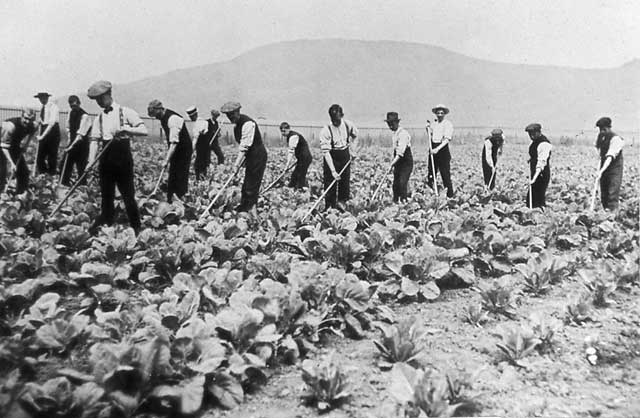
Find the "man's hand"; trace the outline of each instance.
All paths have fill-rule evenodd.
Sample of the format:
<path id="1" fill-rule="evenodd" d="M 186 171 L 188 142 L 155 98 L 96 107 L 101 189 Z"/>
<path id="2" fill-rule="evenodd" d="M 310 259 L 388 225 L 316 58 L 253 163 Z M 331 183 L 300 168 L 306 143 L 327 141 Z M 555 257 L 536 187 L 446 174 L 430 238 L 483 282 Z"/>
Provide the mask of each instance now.
<path id="1" fill-rule="evenodd" d="M 36 138 L 38 142 L 41 142 L 44 138 L 44 136 L 42 135 L 38 135 Z"/>
<path id="2" fill-rule="evenodd" d="M 334 180 L 340 180 L 340 176 L 338 172 L 334 170 L 332 173 L 332 174 L 334 178 Z"/>
<path id="3" fill-rule="evenodd" d="M 170 160 L 169 159 L 165 159 L 164 164 L 163 162 L 163 166 L 164 168 L 168 167 L 168 166 L 170 162 Z"/>
<path id="4" fill-rule="evenodd" d="M 540 173 L 538 170 L 530 181 L 530 184 L 533 185 L 536 181 Z"/>

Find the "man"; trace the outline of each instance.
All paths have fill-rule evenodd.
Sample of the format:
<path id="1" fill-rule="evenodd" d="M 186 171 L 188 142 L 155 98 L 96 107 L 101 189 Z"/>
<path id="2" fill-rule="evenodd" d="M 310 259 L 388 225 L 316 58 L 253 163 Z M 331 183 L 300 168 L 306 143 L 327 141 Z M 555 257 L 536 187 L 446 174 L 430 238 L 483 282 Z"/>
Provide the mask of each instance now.
<path id="1" fill-rule="evenodd" d="M 172 204 L 174 193 L 181 201 L 188 190 L 189 168 L 193 149 L 190 136 L 184 120 L 180 115 L 169 109 L 165 109 L 159 100 L 152 100 L 148 106 L 148 116 L 159 119 L 166 137 L 168 149 L 164 163 L 164 167 L 169 166 L 169 170 L 167 194 L 167 201 Z"/>
<path id="2" fill-rule="evenodd" d="M 496 128 L 491 131 L 491 136 L 485 138 L 484 145 L 482 151 L 482 168 L 485 188 L 489 190 L 493 190 L 495 186 L 495 176 L 494 171 L 496 168 L 498 157 L 502 152 L 504 141 L 503 133 L 502 129 Z"/>
<path id="3" fill-rule="evenodd" d="M 337 180 L 336 185 L 329 190 L 325 196 L 326 208 L 337 208 L 340 201 L 340 206 L 350 198 L 350 178 L 351 166 L 346 166 L 351 160 L 350 148 L 351 143 L 357 139 L 358 131 L 353 123 L 343 118 L 344 114 L 341 106 L 337 104 L 332 104 L 329 109 L 329 113 L 331 124 L 323 127 L 320 132 L 319 138 L 324 161 L 323 165 L 324 185 L 324 189 L 327 190 L 333 181 Z M 344 168 L 344 172 L 340 173 Z"/>
<path id="4" fill-rule="evenodd" d="M 550 181 L 550 155 L 552 150 L 552 146 L 550 142 L 541 132 L 541 125 L 538 123 L 531 123 L 524 129 L 529 135 L 531 142 L 529 149 L 530 179 L 530 186 L 531 196 L 527 195 L 527 204 L 534 208 L 546 206 L 545 197 L 546 191 Z"/>
<path id="5" fill-rule="evenodd" d="M 296 165 L 292 173 L 288 186 L 297 189 L 302 189 L 308 186 L 306 178 L 307 172 L 312 160 L 312 156 L 307 142 L 303 136 L 297 132 L 292 130 L 290 126 L 287 122 L 280 123 L 280 131 L 282 136 L 287 142 L 288 150 L 287 161 L 285 167 L 289 168 L 294 157 L 296 160 Z"/>
<path id="6" fill-rule="evenodd" d="M 453 135 L 453 124 L 444 117 L 449 113 L 449 109 L 443 104 L 439 104 L 431 110 L 436 116 L 436 120 L 433 125 L 430 125 L 431 131 L 431 144 L 430 151 L 433 155 L 434 168 L 431 164 L 431 159 L 429 159 L 428 180 L 428 184 L 432 189 L 435 179 L 433 174 L 439 171 L 444 185 L 447 189 L 447 197 L 451 198 L 454 197 L 454 192 L 451 179 L 450 168 L 450 164 L 451 156 L 449 147 L 449 143 L 452 139 Z"/>
<path id="7" fill-rule="evenodd" d="M 0 154 L 0 191 L 3 191 L 7 182 L 7 174 L 9 169 L 15 172 L 16 180 L 16 193 L 20 194 L 27 190 L 29 177 L 29 170 L 24 159 L 24 153 L 32 137 L 36 135 L 37 129 L 35 123 L 36 115 L 34 110 L 24 108 L 20 117 L 11 118 L 4 121 L 0 127 L 0 144 L 2 151 Z M 27 140 L 23 142 L 26 137 Z"/>
<path id="8" fill-rule="evenodd" d="M 251 209 L 254 216 L 258 216 L 255 207 L 257 203 L 260 187 L 266 166 L 267 158 L 267 154 L 258 125 L 255 121 L 246 115 L 240 113 L 241 105 L 237 102 L 227 102 L 222 106 L 221 110 L 234 125 L 234 136 L 236 141 L 239 145 L 239 151 L 234 166 L 238 170 L 244 161 L 245 169 L 245 176 L 241 191 L 241 204 L 234 209 L 239 212 L 247 212 Z"/>
<path id="9" fill-rule="evenodd" d="M 216 120 L 220 113 L 216 110 L 211 110 L 212 117 L 206 121 L 202 118 L 198 118 L 198 110 L 195 106 L 191 106 L 186 110 L 190 120 L 194 122 L 192 136 L 193 142 L 192 146 L 196 152 L 194 168 L 196 180 L 200 180 L 204 179 L 211 161 L 210 151 L 213 149 L 218 158 L 218 164 L 222 164 L 225 160 L 217 140 L 220 136 L 219 126 Z"/>
<path id="10" fill-rule="evenodd" d="M 413 167 L 413 161 L 411 149 L 411 136 L 407 130 L 399 126 L 400 120 L 397 112 L 388 112 L 385 121 L 392 132 L 393 154 L 393 160 L 391 164 L 391 168 L 394 172 L 394 177 L 392 189 L 393 193 L 393 201 L 397 202 L 405 200 L 409 198 L 408 185 L 409 180 Z"/>
<path id="11" fill-rule="evenodd" d="M 130 224 L 136 234 L 140 231 L 141 225 L 139 212 L 135 197 L 133 160 L 130 145 L 130 141 L 136 136 L 147 136 L 147 129 L 139 115 L 132 109 L 122 106 L 115 102 L 112 96 L 112 84 L 107 81 L 98 81 L 88 88 L 88 97 L 95 100 L 102 111 L 94 120 L 91 130 L 91 137 L 89 165 L 92 165 L 95 160 L 99 141 L 108 148 L 101 156 L 99 163 L 100 185 L 102 200 L 101 213 L 90 229 L 90 233 L 95 234 L 102 224 L 112 225 L 115 218 L 114 200 L 116 184 L 122 197 L 127 213 Z"/>
<path id="12" fill-rule="evenodd" d="M 78 177 L 82 176 L 88 163 L 90 142 L 89 137 L 91 130 L 91 122 L 89 116 L 85 110 L 80 107 L 81 103 L 79 97 L 75 95 L 71 95 L 68 100 L 71 110 L 68 117 L 66 128 L 68 139 L 68 145 L 65 151 L 65 161 L 63 164 L 63 169 L 61 183 L 69 187 L 72 172 L 75 165 Z"/>
<path id="13" fill-rule="evenodd" d="M 614 132 L 612 130 L 612 120 L 608 117 L 602 117 L 596 122 L 599 132 L 596 143 L 596 147 L 600 154 L 600 167 L 597 180 L 600 184 L 601 196 L 601 201 L 605 210 L 616 211 L 619 205 L 619 194 L 622 182 L 623 166 L 623 157 L 622 150 L 624 146 L 624 140 Z"/>
<path id="14" fill-rule="evenodd" d="M 38 143 L 36 159 L 37 169 L 39 173 L 46 173 L 52 175 L 56 175 L 57 163 L 57 157 L 60 140 L 59 115 L 59 107 L 54 103 L 49 101 L 50 94 L 46 92 L 39 92 L 34 97 L 39 99 L 42 106 L 40 111 L 41 127 L 40 135 L 37 137 Z"/>

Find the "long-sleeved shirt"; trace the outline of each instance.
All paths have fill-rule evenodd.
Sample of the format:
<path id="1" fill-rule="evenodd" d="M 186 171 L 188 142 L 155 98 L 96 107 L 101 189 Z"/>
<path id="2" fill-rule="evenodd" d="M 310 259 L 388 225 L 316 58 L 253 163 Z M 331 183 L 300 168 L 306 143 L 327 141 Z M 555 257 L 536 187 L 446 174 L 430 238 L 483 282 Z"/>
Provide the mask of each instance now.
<path id="1" fill-rule="evenodd" d="M 406 148 L 411 146 L 411 137 L 408 131 L 402 127 L 398 127 L 398 128 L 392 135 L 393 147 L 394 151 L 394 155 L 398 156 L 403 157 L 405 152 Z"/>
<path id="2" fill-rule="evenodd" d="M 320 141 L 320 147 L 322 151 L 329 151 L 333 149 L 341 150 L 346 149 L 349 145 L 350 139 L 356 139 L 358 135 L 358 129 L 353 123 L 343 118 L 338 128 L 332 124 L 325 126 L 321 129 L 319 137 Z"/>
<path id="3" fill-rule="evenodd" d="M 553 147 L 549 142 L 541 142 L 537 147 L 537 158 L 536 171 L 542 171 L 545 167 L 547 163 L 548 159 Z"/>
<path id="4" fill-rule="evenodd" d="M 445 119 L 441 122 L 436 120 L 431 126 L 432 134 L 432 142 L 438 144 L 444 141 L 445 139 L 450 141 L 453 136 L 453 125 L 449 120 Z"/>
<path id="5" fill-rule="evenodd" d="M 42 119 L 42 125 L 52 125 L 59 122 L 59 109 L 57 105 L 50 101 L 44 106 L 44 116 Z"/>
<path id="6" fill-rule="evenodd" d="M 80 136 L 84 137 L 88 132 L 92 125 L 89 115 L 85 113 L 81 117 L 80 125 L 75 137 Z M 70 138 L 70 123 L 71 113 L 69 113 L 69 117 L 67 118 L 66 125 L 66 129 L 68 137 L 69 143 L 73 142 L 76 138 Z"/>
<path id="7" fill-rule="evenodd" d="M 239 145 L 239 151 L 245 154 L 253 144 L 254 135 L 255 133 L 256 125 L 252 120 L 247 120 L 242 126 L 241 139 Z"/>

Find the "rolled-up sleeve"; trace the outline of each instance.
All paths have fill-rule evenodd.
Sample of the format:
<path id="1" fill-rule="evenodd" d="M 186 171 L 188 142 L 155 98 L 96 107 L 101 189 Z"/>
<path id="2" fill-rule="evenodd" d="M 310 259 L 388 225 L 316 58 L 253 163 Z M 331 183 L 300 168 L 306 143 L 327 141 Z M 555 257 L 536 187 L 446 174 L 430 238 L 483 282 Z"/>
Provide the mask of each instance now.
<path id="1" fill-rule="evenodd" d="M 322 151 L 331 151 L 331 133 L 328 127 L 324 126 L 320 131 L 319 135 L 320 147 Z"/>
<path id="2" fill-rule="evenodd" d="M 88 132 L 91 127 L 91 122 L 89 117 L 87 114 L 83 114 L 81 118 L 80 126 L 77 132 L 77 135 L 80 135 L 84 137 Z"/>
<path id="3" fill-rule="evenodd" d="M 538 159 L 537 160 L 536 171 L 542 171 L 545 167 L 550 154 L 552 149 L 552 145 L 547 142 L 543 142 L 538 145 L 537 150 Z"/>
<path id="4" fill-rule="evenodd" d="M 246 121 L 242 127 L 241 139 L 239 144 L 239 148 L 240 152 L 247 152 L 249 148 L 253 145 L 253 139 L 255 134 L 256 124 L 252 121 Z"/>
<path id="5" fill-rule="evenodd" d="M 167 123 L 169 130 L 169 142 L 173 144 L 174 143 L 179 143 L 179 135 L 182 128 L 184 124 L 184 119 L 176 115 L 172 115 L 168 120 Z"/>
<path id="6" fill-rule="evenodd" d="M 1 123 L 0 134 L 0 147 L 6 149 L 10 148 L 11 142 L 11 137 L 15 129 L 15 125 L 10 122 L 5 121 Z"/>
<path id="7" fill-rule="evenodd" d="M 618 156 L 620 152 L 621 152 L 624 145 L 624 140 L 619 136 L 615 136 L 611 139 L 608 151 L 606 155 L 606 156 L 610 156 L 614 159 Z"/>
<path id="8" fill-rule="evenodd" d="M 443 126 L 443 139 L 446 139 L 451 140 L 453 136 L 453 126 L 451 122 L 447 120 L 445 120 Z"/>
<path id="9" fill-rule="evenodd" d="M 299 136 L 297 135 L 293 135 L 289 138 L 288 142 L 288 146 L 290 151 L 295 151 L 296 146 L 297 147 L 299 140 Z"/>

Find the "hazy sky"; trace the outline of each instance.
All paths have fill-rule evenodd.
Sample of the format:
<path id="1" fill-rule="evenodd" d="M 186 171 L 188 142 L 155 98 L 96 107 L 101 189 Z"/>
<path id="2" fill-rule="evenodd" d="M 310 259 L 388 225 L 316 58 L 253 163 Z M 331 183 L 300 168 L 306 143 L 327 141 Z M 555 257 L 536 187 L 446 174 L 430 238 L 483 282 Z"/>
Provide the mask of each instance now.
<path id="1" fill-rule="evenodd" d="M 58 95 L 84 90 L 96 79 L 108 79 L 115 82 L 126 82 L 181 68 L 227 60 L 257 46 L 287 40 L 318 38 L 338 38 L 409 41 L 436 45 L 474 57 L 504 62 L 582 67 L 615 67 L 640 56 L 640 0 L 601 1 L 593 0 L 543 0 L 539 1 L 475 0 L 471 1 L 305 0 L 248 1 L 244 0 L 203 0 L 193 1 L 159 0 L 140 1 L 132 0 L 0 0 L 0 80 L 0 104 L 34 104 L 33 91 L 44 89 Z"/>

